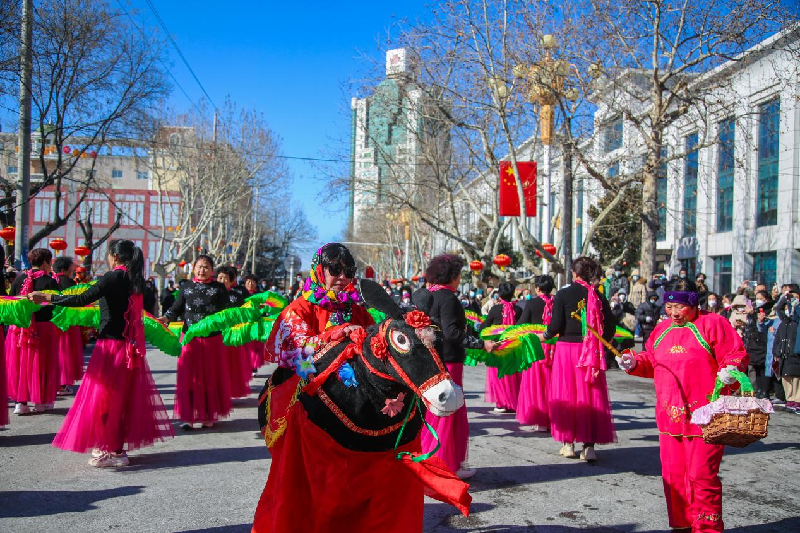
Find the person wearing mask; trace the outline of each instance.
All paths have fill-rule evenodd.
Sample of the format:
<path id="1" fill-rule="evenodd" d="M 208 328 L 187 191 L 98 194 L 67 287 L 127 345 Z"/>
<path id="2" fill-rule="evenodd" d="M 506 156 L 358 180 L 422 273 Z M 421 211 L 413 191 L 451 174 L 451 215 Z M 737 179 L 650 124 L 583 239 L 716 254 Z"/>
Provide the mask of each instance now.
<path id="1" fill-rule="evenodd" d="M 57 338 L 60 382 L 61 386 L 57 395 L 69 395 L 72 391 L 69 387 L 82 377 L 84 366 L 83 346 L 80 326 L 72 326 L 66 331 L 57 330 Z M 53 261 L 53 268 L 52 275 L 56 281 L 59 291 L 63 291 L 76 285 L 73 279 L 76 267 L 72 257 L 60 256 Z"/>
<path id="2" fill-rule="evenodd" d="M 8 395 L 16 401 L 14 414 L 25 415 L 34 412 L 43 412 L 53 408 L 59 386 L 58 329 L 50 322 L 53 312 L 52 306 L 45 306 L 34 313 L 29 328 L 9 327 L 5 345 L 7 369 Z M 51 271 L 52 253 L 45 248 L 35 248 L 28 253 L 28 260 L 32 268 L 15 279 L 10 292 L 11 296 L 25 296 L 36 291 L 58 291 L 57 282 L 49 275 Z M 33 409 L 28 406 L 29 401 L 34 403 Z"/>
<path id="3" fill-rule="evenodd" d="M 659 299 L 658 295 L 654 292 L 647 293 L 647 301 L 639 305 L 636 310 L 636 319 L 641 331 L 643 346 L 647 341 L 658 323 L 661 313 L 661 307 L 658 303 Z"/>
<path id="4" fill-rule="evenodd" d="M 613 272 L 613 276 L 609 284 L 609 291 L 606 295 L 612 295 L 621 289 L 624 289 L 626 294 L 630 291 L 630 284 L 628 278 L 622 270 L 622 265 L 616 265 Z"/>
<path id="5" fill-rule="evenodd" d="M 602 343 L 592 334 L 584 330 L 581 319 L 573 317 L 573 313 L 578 313 L 585 309 L 586 324 L 591 327 L 608 342 L 614 336 L 615 321 L 607 300 L 595 287 L 602 273 L 600 265 L 594 259 L 587 257 L 577 257 L 572 264 L 573 283 L 559 290 L 555 296 L 551 321 L 542 337 L 544 341 L 558 336 L 551 376 L 550 399 L 550 424 L 552 437 L 563 445 L 558 454 L 568 458 L 575 458 L 574 442 L 583 442 L 580 458 L 588 462 L 596 461 L 595 444 L 608 444 L 616 441 L 616 437 L 605 373 L 606 367 Z"/>
<path id="6" fill-rule="evenodd" d="M 719 297 L 716 293 L 710 292 L 707 295 L 705 305 L 705 310 L 712 313 L 719 314 L 721 310 L 720 301 Z"/>
<path id="7" fill-rule="evenodd" d="M 769 379 L 769 383 L 766 389 L 768 399 L 774 390 L 776 396 L 770 400 L 774 405 L 785 405 L 785 395 L 781 381 L 777 376 L 777 360 L 774 355 L 774 350 L 776 335 L 781 323 L 781 319 L 778 316 L 775 309 L 777 302 L 774 302 L 770 309 L 766 314 L 764 320 L 759 321 L 758 327 L 760 332 L 767 334 L 767 345 L 765 363 L 765 377 Z M 772 294 L 770 294 L 770 301 L 772 298 Z"/>
<path id="8" fill-rule="evenodd" d="M 173 280 L 169 280 L 167 285 L 162 291 L 160 300 L 161 308 L 161 314 L 164 314 L 174 304 L 176 291 L 175 285 Z"/>
<path id="9" fill-rule="evenodd" d="M 410 286 L 406 285 L 401 288 L 400 294 L 400 300 L 398 304 L 404 312 L 407 312 L 415 309 L 415 308 L 412 302 L 412 290 Z"/>
<path id="10" fill-rule="evenodd" d="M 487 367 L 486 371 L 485 392 L 485 402 L 495 404 L 494 413 L 501 413 L 516 412 L 521 380 L 521 373 L 516 373 L 502 378 L 498 378 L 498 368 Z M 496 325 L 511 325 L 515 324 L 523 311 L 514 303 L 514 285 L 508 282 L 501 282 L 498 287 L 497 293 L 499 298 L 499 303 L 490 309 L 481 327 L 483 329 Z"/>
<path id="11" fill-rule="evenodd" d="M 303 287 L 303 278 L 301 273 L 297 273 L 295 277 L 295 282 L 291 285 L 290 289 L 289 300 L 293 300 L 296 298 Z"/>
<path id="12" fill-rule="evenodd" d="M 620 367 L 631 375 L 654 380 L 656 395 L 656 422 L 658 429 L 663 483 L 670 528 L 701 533 L 724 531 L 722 512 L 722 485 L 718 474 L 725 447 L 721 445 L 707 444 L 702 437 L 702 429 L 691 422 L 692 411 L 708 404 L 708 396 L 717 379 L 728 386 L 736 383 L 731 370 L 746 370 L 749 357 L 742 342 L 725 319 L 716 314 L 700 311 L 697 293 L 691 281 L 681 279 L 669 284 L 665 297 L 668 319 L 658 325 L 641 352 L 626 351 L 618 359 Z"/>
<path id="13" fill-rule="evenodd" d="M 147 363 L 143 321 L 144 260 L 141 250 L 130 240 L 114 240 L 109 243 L 107 259 L 109 270 L 98 282 L 81 294 L 70 296 L 53 295 L 36 291 L 29 294 L 28 298 L 39 305 L 49 301 L 53 306 L 82 307 L 98 300 L 100 312 L 99 334 L 84 377 L 73 404 L 53 440 L 53 447 L 82 454 L 92 449 L 89 465 L 99 468 L 117 468 L 129 465 L 128 452 L 175 436 L 165 408 Z"/>
<path id="14" fill-rule="evenodd" d="M 468 295 L 469 303 L 465 309 L 476 313 L 477 314 L 481 314 L 481 307 L 477 297 L 477 291 L 471 290 Z"/>
<path id="15" fill-rule="evenodd" d="M 230 390 L 232 398 L 241 398 L 250 395 L 250 382 L 252 378 L 252 369 L 249 351 L 243 346 L 229 346 L 224 347 L 226 361 L 228 365 L 230 382 Z M 217 269 L 216 277 L 217 281 L 226 287 L 230 308 L 241 307 L 245 302 L 245 293 L 235 285 L 238 272 L 234 266 L 222 266 Z"/>
<path id="16" fill-rule="evenodd" d="M 753 304 L 747 308 L 745 323 L 742 334 L 743 342 L 750 357 L 750 369 L 755 375 L 756 398 L 769 398 L 771 386 L 771 377 L 766 375 L 767 333 L 760 325 L 767 320 L 767 313 L 771 311 L 772 303 L 766 291 L 757 292 Z"/>
<path id="17" fill-rule="evenodd" d="M 253 377 L 256 376 L 259 368 L 264 365 L 266 356 L 264 343 L 257 340 L 248 343 L 243 346 L 250 356 Z M 258 280 L 256 276 L 249 274 L 244 277 L 244 294 L 245 298 L 252 296 L 258 292 Z"/>
<path id="18" fill-rule="evenodd" d="M 638 270 L 634 270 L 635 274 L 631 276 L 632 284 L 629 295 L 629 302 L 636 308 L 642 303 L 646 301 L 647 295 L 647 281 L 638 274 Z"/>
<path id="19" fill-rule="evenodd" d="M 744 336 L 744 331 L 747 324 L 747 316 L 753 312 L 752 303 L 746 295 L 742 294 L 736 295 L 731 303 L 730 310 L 729 321 L 740 336 Z"/>
<path id="20" fill-rule="evenodd" d="M 545 359 L 532 364 L 530 368 L 522 373 L 516 416 L 518 422 L 522 425 L 521 429 L 537 432 L 545 432 L 549 430 L 550 421 L 549 416 L 549 396 L 550 378 L 555 347 L 549 344 L 543 344 Z M 536 278 L 535 283 L 536 297 L 526 302 L 517 324 L 539 324 L 548 325 L 552 319 L 553 299 L 552 292 L 555 288 L 555 283 L 552 277 L 548 275 L 543 275 Z"/>
<path id="21" fill-rule="evenodd" d="M 775 306 L 776 314 L 780 318 L 781 323 L 775 334 L 773 350 L 773 356 L 776 361 L 772 366 L 777 369 L 776 375 L 780 377 L 785 396 L 785 410 L 800 414 L 800 351 L 797 346 L 797 333 L 800 322 L 800 287 L 795 283 L 782 286 L 783 294 Z"/>
<path id="22" fill-rule="evenodd" d="M 665 285 L 668 283 L 664 274 L 659 273 L 654 275 L 648 286 L 651 292 L 655 292 L 657 294 L 658 300 L 657 302 L 659 306 L 663 305 L 663 296 Z"/>
<path id="23" fill-rule="evenodd" d="M 610 304 L 612 312 L 616 321 L 616 325 L 628 331 L 632 334 L 634 333 L 638 324 L 636 316 L 636 308 L 628 301 L 626 289 L 619 289 L 612 297 Z M 633 338 L 617 340 L 616 338 L 611 342 L 618 351 L 633 348 L 635 342 Z M 608 368 L 618 368 L 613 353 L 607 349 L 605 351 L 606 363 Z"/>
<path id="24" fill-rule="evenodd" d="M 720 313 L 724 318 L 729 319 L 732 311 L 731 307 L 734 299 L 737 295 L 730 293 L 723 295 L 721 309 Z"/>
<path id="25" fill-rule="evenodd" d="M 493 289 L 492 290 L 489 297 L 483 305 L 481 309 L 481 314 L 488 316 L 489 311 L 500 302 L 500 296 L 497 290 Z"/>

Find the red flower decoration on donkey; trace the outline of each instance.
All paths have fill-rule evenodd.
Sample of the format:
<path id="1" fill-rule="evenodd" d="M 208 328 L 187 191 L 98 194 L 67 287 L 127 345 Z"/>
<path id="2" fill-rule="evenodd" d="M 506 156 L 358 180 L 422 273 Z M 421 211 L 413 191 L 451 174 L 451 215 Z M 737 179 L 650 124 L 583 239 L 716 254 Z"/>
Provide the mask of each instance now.
<path id="1" fill-rule="evenodd" d="M 374 336 L 370 342 L 370 346 L 371 350 L 375 356 L 382 360 L 384 360 L 388 355 L 388 346 L 386 340 L 382 337 L 378 336 Z"/>
<path id="2" fill-rule="evenodd" d="M 430 319 L 427 314 L 419 310 L 415 310 L 410 312 L 405 315 L 405 322 L 410 326 L 416 328 L 414 329 L 430 326 Z"/>

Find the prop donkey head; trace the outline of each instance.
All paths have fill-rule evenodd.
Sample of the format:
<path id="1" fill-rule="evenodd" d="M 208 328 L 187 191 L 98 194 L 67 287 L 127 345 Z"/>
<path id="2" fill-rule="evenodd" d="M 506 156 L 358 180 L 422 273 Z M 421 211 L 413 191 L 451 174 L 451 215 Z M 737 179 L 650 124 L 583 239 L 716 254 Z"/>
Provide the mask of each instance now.
<path id="1" fill-rule="evenodd" d="M 400 444 L 412 441 L 421 427 L 423 415 L 414 404 L 417 395 L 429 410 L 439 416 L 448 416 L 464 405 L 463 391 L 452 380 L 438 353 L 437 346 L 441 344 L 438 331 L 431 326 L 428 316 L 421 311 L 403 312 L 378 283 L 361 279 L 360 290 L 363 302 L 387 315 L 386 319 L 365 331 L 359 330 L 346 341 L 322 349 L 315 357 L 317 376 L 323 378 L 305 388 L 300 399 L 313 422 L 327 431 L 334 439 L 347 448 L 364 451 L 390 450 L 396 443 L 401 427 L 406 424 Z"/>

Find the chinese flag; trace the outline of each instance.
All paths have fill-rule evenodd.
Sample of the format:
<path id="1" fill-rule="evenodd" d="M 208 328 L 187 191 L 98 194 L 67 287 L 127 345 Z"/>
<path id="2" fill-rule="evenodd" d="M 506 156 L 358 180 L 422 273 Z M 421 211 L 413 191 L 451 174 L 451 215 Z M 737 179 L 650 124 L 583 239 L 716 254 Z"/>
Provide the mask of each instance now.
<path id="1" fill-rule="evenodd" d="M 501 161 L 500 166 L 499 199 L 499 216 L 520 216 L 520 207 L 514 175 L 513 164 L 509 161 Z M 517 166 L 522 184 L 527 216 L 536 216 L 536 173 L 537 169 L 536 162 L 524 162 L 518 161 Z"/>

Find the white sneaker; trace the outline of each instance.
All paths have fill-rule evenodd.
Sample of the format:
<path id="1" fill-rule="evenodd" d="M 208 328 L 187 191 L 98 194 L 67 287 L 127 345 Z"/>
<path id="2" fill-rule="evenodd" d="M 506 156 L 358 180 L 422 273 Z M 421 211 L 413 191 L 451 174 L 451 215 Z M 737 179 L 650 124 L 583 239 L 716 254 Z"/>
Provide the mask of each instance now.
<path id="1" fill-rule="evenodd" d="M 597 460 L 596 454 L 593 446 L 585 446 L 582 450 L 580 454 L 580 459 L 591 463 Z"/>
<path id="2" fill-rule="evenodd" d="M 29 406 L 25 404 L 20 403 L 16 403 L 15 406 L 15 410 L 14 408 L 13 414 L 18 415 L 26 415 L 31 413 L 31 410 Z"/>
<path id="3" fill-rule="evenodd" d="M 559 454 L 566 458 L 576 458 L 577 456 L 574 450 L 574 443 L 565 443 L 560 450 Z"/>
<path id="4" fill-rule="evenodd" d="M 107 452 L 104 452 L 98 448 L 94 448 L 91 453 L 91 457 L 96 458 L 102 457 L 103 454 Z"/>
<path id="5" fill-rule="evenodd" d="M 504 414 L 509 412 L 509 410 L 504 408 L 499 407 L 495 407 L 492 411 L 493 413 Z"/>
<path id="6" fill-rule="evenodd" d="M 129 465 L 129 460 L 126 453 L 118 454 L 108 453 L 104 453 L 99 457 L 94 457 L 89 460 L 89 465 L 99 468 L 109 468 L 124 467 Z"/>
<path id="7" fill-rule="evenodd" d="M 476 468 L 471 468 L 465 460 L 460 466 L 460 467 L 456 473 L 457 477 L 463 480 L 468 479 L 474 476 L 477 472 Z"/>
<path id="8" fill-rule="evenodd" d="M 193 423 L 191 426 L 192 429 L 202 429 L 203 425 L 202 423 Z"/>
<path id="9" fill-rule="evenodd" d="M 180 428 L 184 430 L 191 430 L 192 428 L 192 424 L 187 422 L 184 422 L 180 424 Z"/>
<path id="10" fill-rule="evenodd" d="M 546 432 L 549 430 L 544 426 L 533 425 L 531 426 L 520 426 L 520 430 L 522 431 L 529 432 Z"/>
<path id="11" fill-rule="evenodd" d="M 73 392 L 72 391 L 70 387 L 66 385 L 64 385 L 56 392 L 57 396 L 64 396 L 69 395 Z"/>

